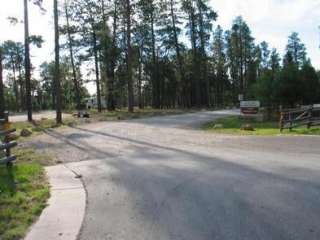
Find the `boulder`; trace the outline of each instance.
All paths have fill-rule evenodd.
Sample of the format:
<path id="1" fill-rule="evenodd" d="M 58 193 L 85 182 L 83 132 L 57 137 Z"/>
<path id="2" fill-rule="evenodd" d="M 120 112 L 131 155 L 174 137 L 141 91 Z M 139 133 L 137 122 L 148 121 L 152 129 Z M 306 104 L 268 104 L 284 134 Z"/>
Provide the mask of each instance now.
<path id="1" fill-rule="evenodd" d="M 245 124 L 241 126 L 241 130 L 246 131 L 255 131 L 254 127 L 250 124 Z"/>
<path id="2" fill-rule="evenodd" d="M 32 132 L 30 130 L 26 129 L 22 129 L 21 133 L 19 134 L 23 137 L 27 137 L 32 135 Z"/>

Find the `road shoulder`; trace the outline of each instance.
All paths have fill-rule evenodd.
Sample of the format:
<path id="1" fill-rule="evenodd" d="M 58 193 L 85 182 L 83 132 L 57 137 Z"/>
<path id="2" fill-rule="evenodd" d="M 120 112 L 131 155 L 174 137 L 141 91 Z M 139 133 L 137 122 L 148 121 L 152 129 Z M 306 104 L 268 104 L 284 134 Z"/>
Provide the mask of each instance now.
<path id="1" fill-rule="evenodd" d="M 56 165 L 58 166 L 47 167 L 46 170 L 51 187 L 50 192 L 51 196 L 48 202 L 48 206 L 43 212 L 37 222 L 32 226 L 30 231 L 24 240 L 40 240 L 44 239 L 51 240 L 73 240 L 77 239 L 79 233 L 81 228 L 85 212 L 86 202 L 86 195 L 84 187 L 80 179 L 75 177 L 77 176 L 64 165 Z"/>

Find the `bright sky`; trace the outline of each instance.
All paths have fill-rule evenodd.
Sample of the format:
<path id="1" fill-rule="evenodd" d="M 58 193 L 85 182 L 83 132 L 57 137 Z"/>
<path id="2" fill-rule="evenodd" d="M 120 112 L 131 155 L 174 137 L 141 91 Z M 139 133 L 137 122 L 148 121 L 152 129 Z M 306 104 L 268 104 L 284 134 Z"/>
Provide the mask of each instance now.
<path id="1" fill-rule="evenodd" d="M 319 48 L 320 42 L 320 35 L 318 27 L 320 24 L 320 0 L 211 0 L 209 4 L 218 12 L 219 16 L 217 23 L 221 25 L 225 30 L 230 29 L 233 19 L 241 14 L 250 27 L 257 43 L 264 40 L 268 42 L 271 47 L 276 47 L 282 55 L 287 42 L 287 38 L 291 32 L 296 31 L 300 34 L 300 37 L 307 47 L 308 55 L 311 59 L 314 66 L 320 70 L 320 52 Z M 44 0 L 44 7 L 47 11 L 46 15 L 41 14 L 37 7 L 30 5 L 30 32 L 34 35 L 43 35 L 46 42 L 41 50 L 32 48 L 32 63 L 36 67 L 44 61 L 53 59 L 53 31 L 52 4 L 53 0 Z M 23 41 L 23 25 L 11 26 L 7 20 L 7 16 L 15 16 L 22 20 L 23 6 L 23 0 L 4 0 L 7 2 L 0 7 L 0 42 L 10 39 L 18 41 Z M 95 91 L 91 85 L 89 89 L 91 93 Z"/>

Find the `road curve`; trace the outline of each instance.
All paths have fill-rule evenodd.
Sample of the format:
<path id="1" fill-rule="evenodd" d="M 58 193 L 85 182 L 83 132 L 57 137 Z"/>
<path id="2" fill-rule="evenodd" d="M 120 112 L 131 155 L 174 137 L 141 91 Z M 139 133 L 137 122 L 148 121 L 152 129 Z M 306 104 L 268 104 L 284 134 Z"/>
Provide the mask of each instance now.
<path id="1" fill-rule="evenodd" d="M 204 122 L 229 114 L 235 114 L 234 110 L 219 112 L 204 112 L 175 116 L 159 117 L 129 121 L 91 124 L 83 126 L 52 131 L 45 135 L 35 138 L 32 143 L 40 149 L 52 151 L 74 171 L 82 175 L 88 196 L 88 205 L 80 237 L 81 240 L 216 240 L 240 240 L 249 239 L 278 240 L 295 239 L 320 240 L 320 137 L 244 137 L 217 135 L 202 132 L 192 128 Z"/>

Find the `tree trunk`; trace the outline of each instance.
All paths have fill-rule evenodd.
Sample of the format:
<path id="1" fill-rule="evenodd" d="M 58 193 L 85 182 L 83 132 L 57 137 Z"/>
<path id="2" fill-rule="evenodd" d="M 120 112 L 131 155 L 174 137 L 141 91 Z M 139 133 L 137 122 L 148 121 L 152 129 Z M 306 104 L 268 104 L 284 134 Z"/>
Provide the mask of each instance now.
<path id="1" fill-rule="evenodd" d="M 18 79 L 20 87 L 20 109 L 21 111 L 25 109 L 25 102 L 24 91 L 24 87 L 22 75 L 22 70 L 20 65 L 18 65 L 18 69 L 19 75 Z"/>
<path id="2" fill-rule="evenodd" d="M 17 67 L 19 75 L 18 80 L 20 87 L 20 109 L 21 111 L 25 109 L 25 105 L 24 90 L 25 88 L 24 87 L 22 75 L 22 67 L 19 61 L 17 64 Z M 19 51 L 16 51 L 17 56 L 19 56 Z"/>
<path id="3" fill-rule="evenodd" d="M 115 70 L 116 58 L 116 45 L 117 25 L 117 5 L 118 4 L 114 3 L 113 22 L 113 27 L 112 46 L 111 50 L 110 69 L 109 74 L 107 87 L 108 99 L 108 107 L 107 105 L 108 111 L 113 111 L 115 110 L 114 91 Z"/>
<path id="4" fill-rule="evenodd" d="M 71 65 L 72 69 L 73 80 L 75 93 L 76 101 L 76 106 L 77 110 L 80 110 L 81 101 L 79 88 L 79 84 L 77 80 L 76 70 L 74 61 L 73 44 L 71 35 L 69 19 L 68 6 L 66 0 L 65 2 L 65 12 L 67 27 L 67 33 L 69 49 Z"/>
<path id="5" fill-rule="evenodd" d="M 61 124 L 62 122 L 62 116 L 61 107 L 62 109 L 61 102 L 61 92 L 60 73 L 60 55 L 59 36 L 59 22 L 58 9 L 58 5 L 57 0 L 54 0 L 54 22 L 55 42 L 55 67 L 54 76 L 56 99 L 56 120 L 57 124 Z"/>
<path id="6" fill-rule="evenodd" d="M 240 41 L 239 39 L 240 43 L 240 94 L 243 94 L 243 96 L 245 95 L 244 92 L 244 74 L 243 53 L 243 47 L 242 30 L 240 25 Z"/>
<path id="7" fill-rule="evenodd" d="M 15 111 L 18 111 L 19 109 L 19 99 L 18 86 L 16 76 L 16 66 L 14 60 L 14 58 L 11 54 L 10 58 L 11 57 L 12 66 L 13 74 L 13 88 L 16 102 L 15 105 Z"/>
<path id="8" fill-rule="evenodd" d="M 127 49 L 127 74 L 128 94 L 128 110 L 131 114 L 134 110 L 134 97 L 133 88 L 132 69 L 132 55 L 131 36 L 131 5 L 130 0 L 126 0 L 126 19 L 127 27 L 126 31 Z"/>
<path id="9" fill-rule="evenodd" d="M 202 69 L 201 74 L 202 72 L 202 77 L 204 81 L 206 89 L 206 91 L 204 91 L 204 100 L 207 107 L 210 107 L 211 103 L 210 102 L 210 83 L 208 77 L 207 68 L 208 70 L 207 63 L 207 58 L 205 48 L 205 34 L 204 29 L 203 14 L 200 1 L 198 0 L 197 3 L 198 3 L 199 17 L 199 34 L 200 38 L 201 64 Z"/>
<path id="10" fill-rule="evenodd" d="M 197 107 L 201 107 L 201 78 L 199 68 L 198 53 L 196 41 L 197 41 L 196 36 L 196 31 L 197 31 L 196 27 L 194 10 L 193 6 L 190 6 L 189 18 L 191 43 L 193 59 L 193 79 L 192 79 L 194 84 L 195 90 L 195 97 L 194 102 Z"/>
<path id="11" fill-rule="evenodd" d="M 28 113 L 28 121 L 32 121 L 32 106 L 31 87 L 31 72 L 30 53 L 30 47 L 29 30 L 29 26 L 28 7 L 28 0 L 24 0 L 24 21 L 25 41 L 25 72 L 26 92 L 26 105 Z"/>
<path id="12" fill-rule="evenodd" d="M 154 28 L 154 16 L 152 12 L 151 19 L 151 25 L 152 43 L 152 59 L 153 63 L 152 70 L 152 76 L 153 94 L 153 107 L 157 109 L 161 108 L 160 107 L 160 88 L 158 72 L 158 65 L 156 61 L 156 44 Z"/>
<path id="13" fill-rule="evenodd" d="M 96 33 L 93 25 L 92 27 L 93 33 L 92 31 L 93 37 L 93 50 L 94 54 L 95 68 L 96 80 L 97 96 L 98 112 L 102 112 L 101 97 L 100 85 L 99 72 L 99 61 L 97 45 L 97 38 Z"/>
<path id="14" fill-rule="evenodd" d="M 3 75 L 2 56 L 2 51 L 0 48 L 0 119 L 4 119 L 5 116 L 4 115 L 5 108 L 4 93 Z"/>
<path id="15" fill-rule="evenodd" d="M 172 25 L 174 36 L 174 40 L 176 53 L 178 62 L 178 66 L 180 75 L 180 81 L 178 84 L 178 91 L 177 95 L 181 98 L 185 98 L 187 96 L 183 96 L 184 90 L 183 91 L 184 87 L 183 85 L 185 80 L 185 75 L 183 69 L 182 57 L 181 57 L 179 44 L 178 41 L 178 36 L 176 26 L 176 21 L 174 13 L 173 4 L 173 0 L 170 0 L 170 11 L 171 15 Z M 182 101 L 184 104 L 185 106 L 185 101 Z M 181 99 L 180 100 L 181 102 Z"/>
<path id="16" fill-rule="evenodd" d="M 139 49 L 139 58 L 138 75 L 138 99 L 139 109 L 143 109 L 142 96 L 142 58 L 141 49 Z"/>

